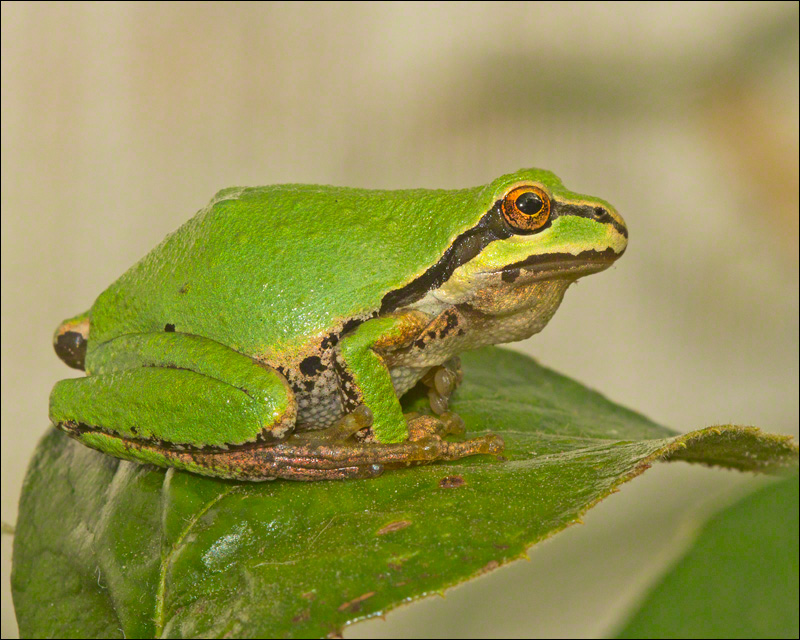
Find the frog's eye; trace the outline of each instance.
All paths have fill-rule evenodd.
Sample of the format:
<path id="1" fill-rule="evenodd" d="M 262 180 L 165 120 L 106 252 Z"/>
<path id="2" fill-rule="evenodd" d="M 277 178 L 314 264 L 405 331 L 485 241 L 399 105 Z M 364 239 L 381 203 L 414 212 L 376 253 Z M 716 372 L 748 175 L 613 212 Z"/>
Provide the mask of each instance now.
<path id="1" fill-rule="evenodd" d="M 535 232 L 544 226 L 549 219 L 550 211 L 550 199 L 544 190 L 535 186 L 519 186 L 510 191 L 503 199 L 502 206 L 504 217 L 508 225 L 512 227 L 517 233 L 528 234 Z"/>

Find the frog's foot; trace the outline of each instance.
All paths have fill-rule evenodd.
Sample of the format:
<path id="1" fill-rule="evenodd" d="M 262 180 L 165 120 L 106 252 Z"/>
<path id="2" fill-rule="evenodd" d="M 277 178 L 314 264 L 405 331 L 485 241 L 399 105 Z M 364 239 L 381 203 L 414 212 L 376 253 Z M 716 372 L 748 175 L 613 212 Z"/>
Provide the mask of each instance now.
<path id="1" fill-rule="evenodd" d="M 369 427 L 372 417 L 367 407 L 360 407 L 330 428 L 320 431 L 295 434 L 283 442 L 217 453 L 193 453 L 194 464 L 208 467 L 217 476 L 223 470 L 226 476 L 238 479 L 259 480 L 278 478 L 297 480 L 319 480 L 374 477 L 380 475 L 384 469 L 425 464 L 440 460 L 450 461 L 473 455 L 499 455 L 505 447 L 501 438 L 491 434 L 460 442 L 447 442 L 442 436 L 464 433 L 463 421 L 455 414 L 445 413 L 441 417 L 413 414 L 406 415 L 409 422 L 409 439 L 400 443 L 385 444 L 355 437 L 356 433 Z"/>
<path id="2" fill-rule="evenodd" d="M 441 365 L 431 368 L 420 381 L 428 387 L 428 397 L 432 411 L 437 415 L 441 415 L 447 412 L 450 397 L 460 383 L 463 377 L 459 358 L 455 357 Z"/>
<path id="3" fill-rule="evenodd" d="M 445 412 L 438 416 L 433 416 L 424 414 L 410 413 L 404 414 L 408 423 L 409 440 L 416 441 L 431 437 L 436 437 L 440 438 L 447 435 L 462 436 L 466 433 L 466 428 L 463 420 L 457 414 L 450 412 Z"/>

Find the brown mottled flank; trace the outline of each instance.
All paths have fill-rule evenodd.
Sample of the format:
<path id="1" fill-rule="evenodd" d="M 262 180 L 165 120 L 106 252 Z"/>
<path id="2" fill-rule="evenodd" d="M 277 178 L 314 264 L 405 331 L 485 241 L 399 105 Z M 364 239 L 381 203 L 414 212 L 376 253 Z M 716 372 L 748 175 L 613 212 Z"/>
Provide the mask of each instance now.
<path id="1" fill-rule="evenodd" d="M 398 563 L 390 562 L 386 565 L 391 569 L 397 571 L 402 570 L 402 564 Z"/>
<path id="2" fill-rule="evenodd" d="M 439 488 L 455 488 L 460 487 L 466 484 L 465 480 L 462 476 L 458 475 L 454 475 L 450 476 L 443 477 L 439 482 Z"/>
<path id="3" fill-rule="evenodd" d="M 392 522 L 379 529 L 376 533 L 376 535 L 379 536 L 394 532 L 405 528 L 411 525 L 411 521 L 405 520 L 401 520 L 399 521 Z"/>
<path id="4" fill-rule="evenodd" d="M 309 600 L 313 600 L 316 598 L 316 594 L 313 592 L 306 592 L 301 595 L 301 597 L 306 599 Z"/>
<path id="5" fill-rule="evenodd" d="M 374 591 L 363 594 L 358 597 L 339 606 L 338 609 L 340 612 L 343 611 L 355 612 L 360 610 L 362 602 L 375 595 Z"/>

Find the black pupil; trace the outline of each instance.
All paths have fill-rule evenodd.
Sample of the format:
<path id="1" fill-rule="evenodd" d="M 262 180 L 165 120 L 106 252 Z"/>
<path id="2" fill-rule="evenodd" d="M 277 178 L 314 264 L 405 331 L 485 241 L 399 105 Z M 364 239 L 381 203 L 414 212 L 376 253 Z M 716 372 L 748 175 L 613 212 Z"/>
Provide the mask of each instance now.
<path id="1" fill-rule="evenodd" d="M 526 192 L 517 197 L 516 204 L 517 208 L 524 214 L 531 216 L 538 214 L 543 208 L 544 204 L 540 196 L 534 192 Z"/>

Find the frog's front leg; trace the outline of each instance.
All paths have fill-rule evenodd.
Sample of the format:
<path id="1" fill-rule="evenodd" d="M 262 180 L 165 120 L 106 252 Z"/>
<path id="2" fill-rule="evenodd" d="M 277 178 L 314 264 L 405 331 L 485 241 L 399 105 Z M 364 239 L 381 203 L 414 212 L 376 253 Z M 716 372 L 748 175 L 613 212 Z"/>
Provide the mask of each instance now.
<path id="1" fill-rule="evenodd" d="M 90 353 L 87 362 L 88 377 L 59 381 L 51 392 L 50 417 L 54 424 L 87 445 L 118 457 L 165 466 L 174 466 L 207 475 L 238 478 L 238 469 L 226 464 L 225 455 L 234 449 L 261 445 L 284 440 L 293 429 L 296 415 L 294 396 L 284 377 L 277 371 L 212 340 L 189 334 L 167 332 L 124 335 L 98 347 Z M 219 454 L 209 467 L 205 457 L 194 455 L 202 451 L 213 451 Z M 275 477 L 265 470 L 263 479 Z"/>
<path id="2" fill-rule="evenodd" d="M 339 348 L 339 371 L 345 396 L 344 406 L 351 411 L 330 429 L 295 434 L 287 441 L 261 454 L 283 457 L 292 473 L 310 473 L 313 479 L 320 477 L 338 477 L 348 467 L 353 476 L 376 475 L 381 469 L 429 463 L 438 460 L 453 460 L 476 454 L 499 454 L 503 448 L 503 441 L 497 436 L 489 435 L 461 442 L 450 442 L 443 438 L 448 435 L 464 435 L 463 421 L 452 413 L 443 413 L 439 417 L 417 414 L 403 414 L 384 355 L 406 346 L 419 337 L 419 332 L 429 326 L 427 316 L 414 312 L 373 319 L 366 322 L 341 341 Z M 448 396 L 456 384 L 459 372 L 457 360 L 446 363 L 451 369 L 436 367 L 437 371 L 448 371 L 443 382 L 441 373 L 439 384 L 443 396 Z M 355 433 L 363 433 L 366 427 L 371 427 L 370 437 L 365 440 L 356 438 Z"/>

